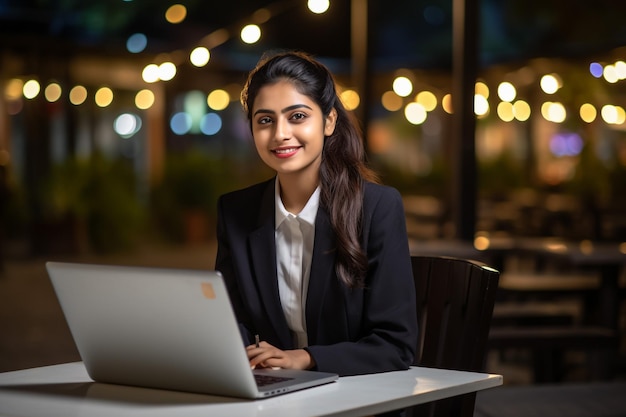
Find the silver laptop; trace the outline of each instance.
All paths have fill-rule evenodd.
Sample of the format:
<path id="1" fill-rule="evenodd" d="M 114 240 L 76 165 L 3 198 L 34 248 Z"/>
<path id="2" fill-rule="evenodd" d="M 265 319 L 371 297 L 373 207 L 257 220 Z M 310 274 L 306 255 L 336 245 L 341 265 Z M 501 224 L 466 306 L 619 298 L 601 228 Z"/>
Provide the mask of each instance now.
<path id="1" fill-rule="evenodd" d="M 46 267 L 80 355 L 91 379 L 100 382 L 246 398 L 264 398 L 335 381 L 338 376 L 332 373 L 278 369 L 263 369 L 251 370 L 240 331 L 220 272 L 48 262 Z"/>

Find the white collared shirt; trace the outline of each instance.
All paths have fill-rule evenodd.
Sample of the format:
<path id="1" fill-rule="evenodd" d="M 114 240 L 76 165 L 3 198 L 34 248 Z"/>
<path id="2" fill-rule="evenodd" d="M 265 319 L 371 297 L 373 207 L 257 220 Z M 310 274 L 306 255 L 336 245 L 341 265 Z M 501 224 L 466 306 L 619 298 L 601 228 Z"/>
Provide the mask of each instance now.
<path id="1" fill-rule="evenodd" d="M 286 210 L 280 196 L 280 187 L 277 177 L 275 191 L 275 228 L 277 272 L 279 291 L 282 308 L 293 337 L 294 343 L 298 349 L 308 345 L 306 328 L 305 307 L 310 273 L 315 231 L 315 221 L 319 204 L 320 188 L 316 189 L 301 212 L 295 215 Z"/>

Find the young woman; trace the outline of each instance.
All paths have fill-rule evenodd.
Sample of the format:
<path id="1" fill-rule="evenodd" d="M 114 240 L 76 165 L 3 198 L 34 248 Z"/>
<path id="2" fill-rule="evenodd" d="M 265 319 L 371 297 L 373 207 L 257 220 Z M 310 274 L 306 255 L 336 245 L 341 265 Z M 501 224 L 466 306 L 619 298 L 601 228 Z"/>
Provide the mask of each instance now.
<path id="1" fill-rule="evenodd" d="M 242 93 L 242 103 L 249 119 L 253 138 L 259 157 L 277 173 L 271 180 L 219 197 L 218 208 L 216 267 L 224 276 L 236 315 L 248 344 L 247 350 L 251 367 L 277 367 L 335 372 L 343 376 L 405 369 L 413 362 L 417 340 L 416 306 L 403 207 L 400 195 L 395 189 L 377 184 L 374 175 L 367 167 L 360 132 L 338 97 L 333 76 L 325 66 L 305 53 L 287 52 L 263 58 L 250 74 Z"/>

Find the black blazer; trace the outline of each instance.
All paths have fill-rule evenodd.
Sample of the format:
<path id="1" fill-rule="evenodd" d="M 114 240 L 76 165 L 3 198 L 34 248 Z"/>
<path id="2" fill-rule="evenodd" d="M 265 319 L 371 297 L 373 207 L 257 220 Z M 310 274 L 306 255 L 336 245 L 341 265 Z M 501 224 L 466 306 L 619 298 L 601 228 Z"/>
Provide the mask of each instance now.
<path id="1" fill-rule="evenodd" d="M 369 261 L 369 268 L 364 289 L 350 289 L 340 283 L 335 273 L 335 236 L 330 225 L 328 213 L 320 206 L 316 217 L 314 246 L 305 314 L 309 345 L 307 349 L 315 361 L 317 370 L 349 375 L 405 369 L 413 362 L 417 341 L 417 326 L 414 288 L 404 212 L 400 195 L 394 188 L 366 182 L 364 190 L 364 203 L 362 239 Z M 221 196 L 218 202 L 217 238 L 218 244 L 216 267 L 224 276 L 237 318 L 249 343 L 253 334 L 259 334 L 261 339 L 283 350 L 293 349 L 292 337 L 281 307 L 276 272 L 274 179 Z"/>

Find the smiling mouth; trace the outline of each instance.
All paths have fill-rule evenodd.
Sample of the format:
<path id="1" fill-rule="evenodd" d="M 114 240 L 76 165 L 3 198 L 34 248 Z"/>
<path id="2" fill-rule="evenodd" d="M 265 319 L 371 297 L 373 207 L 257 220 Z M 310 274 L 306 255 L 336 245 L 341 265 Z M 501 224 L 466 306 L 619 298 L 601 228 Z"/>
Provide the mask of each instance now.
<path id="1" fill-rule="evenodd" d="M 287 155 L 295 153 L 299 148 L 298 147 L 294 147 L 292 148 L 288 148 L 274 149 L 272 152 L 278 155 Z"/>

